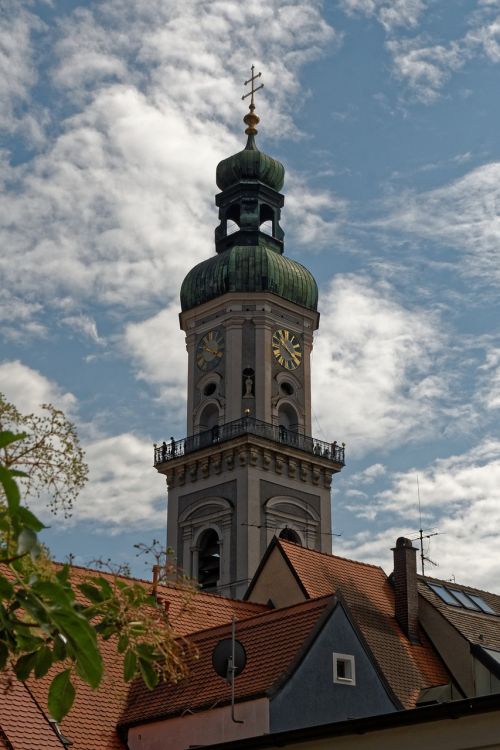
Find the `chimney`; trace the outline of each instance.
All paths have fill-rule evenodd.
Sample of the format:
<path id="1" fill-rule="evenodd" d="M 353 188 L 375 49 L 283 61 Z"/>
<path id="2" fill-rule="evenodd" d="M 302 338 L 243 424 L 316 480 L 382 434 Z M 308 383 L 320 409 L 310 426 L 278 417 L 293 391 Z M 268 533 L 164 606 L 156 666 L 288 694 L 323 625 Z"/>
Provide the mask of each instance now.
<path id="1" fill-rule="evenodd" d="M 413 546 L 411 540 L 401 537 L 396 540 L 396 546 L 393 550 L 394 558 L 394 569 L 392 577 L 395 594 L 395 616 L 402 629 L 412 643 L 419 643 L 418 630 L 418 603 L 416 550 Z"/>
<path id="2" fill-rule="evenodd" d="M 157 597 L 159 579 L 160 577 L 160 573 L 161 569 L 160 565 L 156 564 L 152 567 L 153 578 L 152 585 L 152 596 Z"/>

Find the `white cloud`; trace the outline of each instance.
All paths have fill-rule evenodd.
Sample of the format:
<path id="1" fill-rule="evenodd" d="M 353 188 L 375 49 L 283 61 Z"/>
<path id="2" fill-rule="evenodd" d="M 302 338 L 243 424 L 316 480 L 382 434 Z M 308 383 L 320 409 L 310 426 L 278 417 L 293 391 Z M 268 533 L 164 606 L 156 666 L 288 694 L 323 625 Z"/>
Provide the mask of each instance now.
<path id="1" fill-rule="evenodd" d="M 70 315 L 61 319 L 61 322 L 66 325 L 74 331 L 81 334 L 86 338 L 89 338 L 97 344 L 102 344 L 103 342 L 98 333 L 96 321 L 88 315 L 80 314 L 78 315 Z"/>
<path id="2" fill-rule="evenodd" d="M 179 307 L 177 302 L 147 320 L 137 323 L 131 323 L 126 326 L 121 342 L 121 349 L 130 356 L 135 367 L 137 377 L 158 387 L 159 400 L 171 409 L 180 410 L 185 408 L 187 373 L 187 357 L 184 340 L 184 333 L 179 329 L 178 320 Z"/>
<path id="3" fill-rule="evenodd" d="M 430 313 L 408 310 L 393 298 L 393 290 L 387 285 L 377 286 L 368 279 L 337 275 L 321 297 L 321 321 L 313 352 L 313 379 L 314 409 L 321 414 L 322 427 L 328 434 L 325 439 L 345 440 L 353 454 L 359 455 L 373 448 L 395 446 L 403 440 L 416 440 L 431 432 L 442 417 L 439 401 L 448 386 L 439 371 L 437 357 L 445 341 Z"/>
<path id="4" fill-rule="evenodd" d="M 459 271 L 484 278 L 490 283 L 500 283 L 500 217 L 498 208 L 500 204 L 500 162 L 493 162 L 476 168 L 448 184 L 422 193 L 407 193 L 387 203 L 388 217 L 376 222 L 379 227 L 396 231 L 410 233 L 427 241 L 444 243 L 451 249 L 465 253 L 465 263 L 460 265 Z"/>
<path id="5" fill-rule="evenodd" d="M 351 554 L 355 547 L 358 559 L 381 561 L 388 571 L 392 566 L 389 549 L 400 534 L 408 535 L 410 526 L 417 530 L 419 524 L 416 479 L 417 473 L 419 478 L 423 526 L 438 529 L 439 535 L 425 541 L 426 552 L 439 565 L 438 569 L 427 565 L 426 574 L 446 579 L 455 576 L 459 582 L 497 591 L 500 574 L 500 562 L 498 554 L 498 530 L 500 526 L 500 440 L 485 438 L 482 442 L 463 454 L 438 459 L 428 466 L 397 473 L 392 476 L 389 488 L 379 493 L 370 501 L 370 509 L 377 508 L 378 514 L 387 513 L 401 518 L 400 526 L 393 526 L 377 534 L 364 533 L 352 539 L 339 542 L 345 554 Z"/>
<path id="6" fill-rule="evenodd" d="M 312 190 L 305 181 L 293 173 L 287 183 L 286 200 L 282 223 L 287 231 L 287 242 L 299 245 L 309 252 L 319 252 L 326 245 L 331 245 L 340 233 L 346 218 L 348 203 L 327 190 Z M 288 240 L 288 234 L 291 234 L 291 241 Z"/>
<path id="7" fill-rule="evenodd" d="M 20 412 L 25 414 L 39 412 L 42 404 L 50 403 L 61 409 L 69 416 L 75 411 L 77 403 L 74 395 L 63 390 L 59 385 L 45 377 L 44 375 L 17 360 L 0 363 L 0 390 L 10 402 L 14 404 Z"/>
<path id="8" fill-rule="evenodd" d="M 27 3 L 14 0 L 5 0 L 0 10 L 0 129 L 11 133 L 18 130 L 39 141 L 42 139 L 42 132 L 35 116 L 22 111 L 37 77 L 33 57 L 32 32 L 42 28 L 40 20 L 26 9 Z"/>
<path id="9" fill-rule="evenodd" d="M 479 367 L 479 372 L 482 382 L 479 389 L 478 396 L 483 405 L 487 410 L 500 409 L 500 348 L 492 347 L 486 354 L 486 360 L 484 364 Z"/>
<path id="10" fill-rule="evenodd" d="M 482 24 L 480 23 L 468 32 L 465 39 L 467 44 L 472 48 L 479 47 L 489 59 L 491 62 L 496 63 L 500 62 L 500 16 L 497 17 Z"/>
<path id="11" fill-rule="evenodd" d="M 62 129 L 30 163 L 10 168 L 0 206 L 0 241 L 12 251 L 0 261 L 4 284 L 32 302 L 32 315 L 48 307 L 61 308 L 66 316 L 95 303 L 149 311 L 173 299 L 188 268 L 213 252 L 213 230 L 218 218 L 211 197 L 215 191 L 215 166 L 222 157 L 243 147 L 243 123 L 238 137 L 232 135 L 238 105 L 243 116 L 242 79 L 250 61 L 264 60 L 265 89 L 259 103 L 263 134 L 296 134 L 291 113 L 299 88 L 298 73 L 302 64 L 320 55 L 324 45 L 338 43 L 338 34 L 321 18 L 319 2 L 255 0 L 242 6 L 238 1 L 207 4 L 198 0 L 166 3 L 158 1 L 130 3 L 125 14 L 120 0 L 110 0 L 91 9 L 78 9 L 52 31 L 56 60 L 52 72 L 52 82 L 75 113 L 63 123 Z M 322 226 L 310 227 L 306 239 L 320 234 Z M 316 220 L 324 205 L 316 195 Z"/>
<path id="12" fill-rule="evenodd" d="M 353 481 L 358 482 L 362 484 L 371 484 L 376 479 L 386 474 L 386 467 L 380 463 L 376 463 L 369 466 L 353 478 Z"/>
<path id="13" fill-rule="evenodd" d="M 440 94 L 441 90 L 450 77 L 452 73 L 464 65 L 468 58 L 467 49 L 458 42 L 453 41 L 446 45 L 439 44 L 435 45 L 422 43 L 424 42 L 418 38 L 410 39 L 390 39 L 385 43 L 393 58 L 393 69 L 396 76 L 407 84 L 416 98 L 423 103 L 430 104 L 434 102 Z"/>
<path id="14" fill-rule="evenodd" d="M 135 529 L 147 529 L 165 526 L 166 512 L 166 487 L 164 478 L 156 473 L 152 465 L 153 457 L 153 446 L 148 440 L 129 433 L 103 438 L 84 445 L 89 471 L 89 481 L 75 502 L 71 518 L 63 520 L 58 518 L 58 523 L 71 526 L 81 521 L 94 523 L 98 532 L 107 533 L 115 533 Z M 50 524 L 50 518 L 43 508 L 39 512 Z"/>
<path id="15" fill-rule="evenodd" d="M 385 30 L 389 32 L 398 27 L 407 27 L 411 28 L 415 27 L 426 9 L 427 3 L 422 0 L 341 0 L 341 8 L 350 15 L 358 14 L 376 18 L 381 23 Z"/>

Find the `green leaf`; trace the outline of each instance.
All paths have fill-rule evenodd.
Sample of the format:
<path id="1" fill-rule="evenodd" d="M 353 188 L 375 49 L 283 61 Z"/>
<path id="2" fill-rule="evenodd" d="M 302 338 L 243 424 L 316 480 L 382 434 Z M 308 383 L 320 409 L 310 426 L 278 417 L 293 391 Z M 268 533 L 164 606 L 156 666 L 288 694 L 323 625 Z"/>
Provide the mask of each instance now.
<path id="1" fill-rule="evenodd" d="M 12 477 L 12 473 L 4 466 L 0 464 L 0 482 L 3 486 L 7 500 L 9 512 L 13 520 L 17 517 L 17 513 L 20 505 L 20 496 L 19 489 L 15 481 Z"/>
<path id="2" fill-rule="evenodd" d="M 51 650 L 47 646 L 43 646 L 37 653 L 34 667 L 35 677 L 38 679 L 42 678 L 48 671 L 52 665 L 53 661 L 53 656 Z"/>
<path id="3" fill-rule="evenodd" d="M 1 671 L 5 668 L 9 654 L 9 650 L 7 646 L 4 642 L 0 642 L 0 671 Z"/>
<path id="4" fill-rule="evenodd" d="M 26 438 L 26 433 L 15 434 L 10 431 L 2 431 L 0 434 L 0 448 L 3 448 L 10 444 L 14 442 L 20 441 Z"/>
<path id="5" fill-rule="evenodd" d="M 60 661 L 64 660 L 67 656 L 67 652 L 66 645 L 61 635 L 57 635 L 54 639 L 53 646 L 53 657 L 54 661 Z"/>
<path id="6" fill-rule="evenodd" d="M 101 603 L 105 598 L 101 590 L 92 584 L 83 583 L 78 585 L 78 588 L 90 602 L 95 603 Z"/>
<path id="7" fill-rule="evenodd" d="M 139 657 L 150 662 L 155 660 L 154 651 L 154 646 L 150 644 L 143 643 L 139 643 L 136 647 L 137 652 Z"/>
<path id="8" fill-rule="evenodd" d="M 74 701 L 75 695 L 75 689 L 70 679 L 71 671 L 69 668 L 60 673 L 53 679 L 49 689 L 48 698 L 48 707 L 52 718 L 59 722 L 67 715 Z"/>
<path id="9" fill-rule="evenodd" d="M 10 599 L 14 594 L 14 589 L 12 585 L 5 577 L 0 575 L 0 599 Z"/>
<path id="10" fill-rule="evenodd" d="M 17 678 L 23 681 L 27 680 L 29 676 L 35 665 L 37 657 L 37 653 L 36 651 L 29 654 L 25 654 L 19 658 L 14 666 L 14 670 Z"/>
<path id="11" fill-rule="evenodd" d="M 137 666 L 137 659 L 136 655 L 133 651 L 129 650 L 126 654 L 124 660 L 124 678 L 125 682 L 129 682 L 134 676 L 136 672 Z"/>
<path id="12" fill-rule="evenodd" d="M 78 673 L 91 687 L 95 688 L 99 685 L 103 672 L 102 658 L 97 646 L 96 635 L 92 627 L 83 617 L 70 608 L 59 611 L 51 611 L 53 621 L 68 641 L 67 645 L 70 648 L 77 665 Z"/>
<path id="13" fill-rule="evenodd" d="M 157 673 L 152 666 L 150 662 L 142 658 L 139 658 L 139 667 L 143 680 L 147 687 L 151 690 L 155 688 L 159 681 L 159 677 Z"/>
<path id="14" fill-rule="evenodd" d="M 45 607 L 38 597 L 33 594 L 27 589 L 21 589 L 17 591 L 17 597 L 19 600 L 20 604 L 26 611 L 29 614 L 40 624 L 47 624 L 49 621 L 49 616 Z"/>
<path id="15" fill-rule="evenodd" d="M 38 580 L 32 584 L 32 591 L 40 597 L 47 605 L 52 606 L 58 605 L 62 607 L 72 607 L 74 599 L 72 592 L 63 587 L 58 581 L 52 581 Z"/>
<path id="16" fill-rule="evenodd" d="M 24 527 L 21 531 L 18 537 L 17 553 L 20 555 L 23 555 L 29 552 L 36 546 L 38 542 L 36 533 L 30 528 Z"/>
<path id="17" fill-rule="evenodd" d="M 21 506 L 18 511 L 18 516 L 19 520 L 23 525 L 36 532 L 38 532 L 47 527 L 30 511 L 26 507 Z"/>
<path id="18" fill-rule="evenodd" d="M 128 647 L 129 643 L 129 639 L 127 635 L 123 634 L 119 637 L 117 648 L 118 652 L 118 653 L 123 654 Z"/>
<path id="19" fill-rule="evenodd" d="M 68 583 L 70 572 L 70 566 L 66 564 L 65 563 L 61 569 L 56 572 L 56 576 L 58 580 L 59 580 L 61 584 L 65 584 Z"/>
<path id="20" fill-rule="evenodd" d="M 113 598 L 114 594 L 113 590 L 109 582 L 108 582 L 104 577 L 100 576 L 95 579 L 95 583 L 99 584 L 101 588 L 103 594 L 103 598 Z"/>

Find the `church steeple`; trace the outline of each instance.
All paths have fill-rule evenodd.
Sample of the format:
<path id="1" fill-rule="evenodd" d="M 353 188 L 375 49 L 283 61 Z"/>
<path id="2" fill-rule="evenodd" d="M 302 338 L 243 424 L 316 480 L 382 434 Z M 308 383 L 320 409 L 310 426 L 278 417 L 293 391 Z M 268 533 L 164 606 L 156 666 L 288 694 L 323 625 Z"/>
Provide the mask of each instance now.
<path id="1" fill-rule="evenodd" d="M 242 595 L 273 535 L 282 535 L 306 546 L 331 552 L 330 486 L 333 475 L 341 470 L 344 460 L 343 446 L 311 437 L 311 355 L 314 331 L 318 326 L 317 285 L 310 271 L 284 254 L 284 234 L 279 223 L 284 197 L 281 193 L 285 170 L 281 163 L 258 149 L 255 140 L 259 118 L 254 109 L 255 81 L 261 76 L 252 69 L 251 86 L 249 111 L 244 118 L 248 140 L 244 149 L 218 163 L 216 179 L 220 192 L 216 197 L 220 223 L 215 232 L 215 254 L 189 271 L 181 286 L 181 327 L 186 335 L 188 365 L 186 438 L 156 448 L 155 467 L 168 478 L 168 546 L 176 551 L 179 565 L 205 588 L 236 596 Z"/>

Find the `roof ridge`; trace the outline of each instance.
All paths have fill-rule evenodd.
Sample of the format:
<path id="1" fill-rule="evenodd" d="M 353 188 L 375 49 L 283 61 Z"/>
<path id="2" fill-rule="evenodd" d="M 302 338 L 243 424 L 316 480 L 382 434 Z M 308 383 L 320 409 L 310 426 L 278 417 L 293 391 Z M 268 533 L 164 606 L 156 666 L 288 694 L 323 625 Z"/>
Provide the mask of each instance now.
<path id="1" fill-rule="evenodd" d="M 305 600 L 285 607 L 270 609 L 252 614 L 237 621 L 236 626 L 248 625 L 250 620 L 258 620 L 259 618 L 272 616 L 272 615 L 285 617 L 290 615 L 289 611 L 296 608 L 313 609 L 321 607 L 321 600 L 331 600 L 335 598 L 334 592 L 329 594 Z M 203 628 L 197 631 L 191 632 L 185 637 L 190 639 L 201 634 L 205 635 L 209 639 L 211 631 L 226 629 L 232 624 L 228 622 L 206 628 Z"/>
<path id="2" fill-rule="evenodd" d="M 307 553 L 311 553 L 331 559 L 341 560 L 361 566 L 373 568 L 382 571 L 387 578 L 387 575 L 381 566 L 366 562 L 360 561 L 326 552 L 305 547 L 299 544 L 287 540 L 279 539 L 279 543 L 285 546 L 290 545 Z"/>
<path id="3" fill-rule="evenodd" d="M 67 563 L 63 563 L 56 561 L 52 561 L 53 565 L 60 566 L 68 565 L 70 569 L 74 569 L 107 576 L 115 577 L 133 582 L 148 584 L 152 586 L 154 582 L 150 579 L 145 579 L 134 576 L 117 573 L 110 571 L 106 571 L 91 567 Z M 238 599 L 229 598 L 222 595 L 194 588 L 192 591 L 195 595 L 202 595 L 202 596 L 216 599 L 222 602 L 229 602 L 240 605 L 244 607 L 251 606 L 256 608 L 266 606 L 255 602 L 245 601 Z M 190 588 L 184 588 L 180 585 L 164 583 L 158 583 L 158 589 L 162 588 L 171 591 L 190 592 Z"/>

